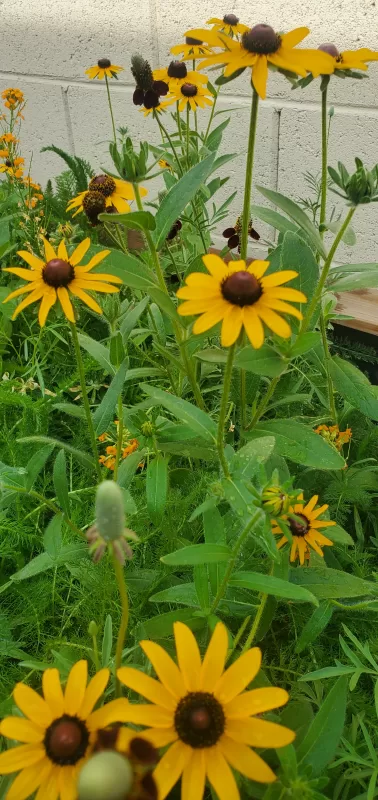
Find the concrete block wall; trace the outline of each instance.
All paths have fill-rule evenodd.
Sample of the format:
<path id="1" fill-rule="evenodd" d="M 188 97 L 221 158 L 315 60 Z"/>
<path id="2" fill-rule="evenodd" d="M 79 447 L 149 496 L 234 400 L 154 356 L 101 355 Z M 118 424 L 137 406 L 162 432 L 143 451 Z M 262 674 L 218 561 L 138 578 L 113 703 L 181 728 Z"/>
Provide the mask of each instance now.
<path id="1" fill-rule="evenodd" d="M 153 67 L 167 65 L 170 47 L 182 41 L 185 29 L 203 25 L 209 17 L 234 12 L 246 25 L 267 22 L 278 30 L 287 30 L 306 24 L 312 32 L 303 45 L 315 47 L 326 41 L 332 41 L 342 50 L 367 46 L 378 50 L 377 0 L 320 0 L 316 3 L 311 0 L 266 0 L 258 10 L 247 0 L 193 0 L 189 3 L 182 0 L 113 0 L 109 3 L 99 0 L 17 0 L 13 3 L 0 0 L 1 28 L 0 67 L 0 90 L 15 85 L 24 91 L 28 101 L 22 133 L 23 155 L 32 161 L 32 176 L 43 183 L 62 170 L 62 162 L 52 153 L 40 153 L 40 148 L 52 143 L 91 161 L 96 169 L 110 166 L 108 151 L 110 128 L 104 83 L 87 80 L 84 71 L 101 57 L 107 57 L 126 69 L 111 86 L 117 125 L 127 126 L 132 137 L 159 143 L 159 133 L 151 117 L 145 118 L 132 103 L 133 81 L 130 71 L 130 56 L 138 51 L 149 59 Z M 270 75 L 268 99 L 261 104 L 255 175 L 257 182 L 299 198 L 309 194 L 303 175 L 306 170 L 316 174 L 320 168 L 320 105 L 319 80 L 305 90 L 292 91 L 289 83 L 281 76 Z M 370 64 L 369 79 L 361 81 L 332 79 L 329 98 L 335 109 L 330 144 L 330 164 L 342 159 L 350 169 L 357 154 L 370 166 L 378 162 L 377 127 L 378 62 Z M 231 174 L 222 196 L 243 188 L 250 91 L 245 74 L 225 87 L 218 107 L 232 110 L 231 122 L 224 136 L 222 152 L 235 152 L 238 156 L 223 169 L 223 174 Z M 340 249 L 338 258 L 349 262 L 378 261 L 378 204 L 359 210 L 355 224 L 358 240 L 357 247 Z M 226 224 L 232 224 L 240 209 L 241 195 L 234 201 Z M 256 224 L 262 234 L 267 235 L 268 229 Z M 199 121 L 206 125 L 206 111 Z M 335 202 L 338 213 L 343 205 Z M 254 202 L 261 202 L 255 193 Z"/>

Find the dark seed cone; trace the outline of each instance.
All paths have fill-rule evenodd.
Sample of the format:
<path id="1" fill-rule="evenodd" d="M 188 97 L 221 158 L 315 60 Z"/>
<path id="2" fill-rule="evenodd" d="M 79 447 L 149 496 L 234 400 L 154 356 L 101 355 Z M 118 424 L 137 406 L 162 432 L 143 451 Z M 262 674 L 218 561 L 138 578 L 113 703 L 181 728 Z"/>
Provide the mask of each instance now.
<path id="1" fill-rule="evenodd" d="M 141 106 L 143 105 L 144 101 L 144 97 L 145 93 L 143 89 L 139 87 L 137 87 L 134 92 L 133 95 L 133 101 L 134 105 Z"/>
<path id="2" fill-rule="evenodd" d="M 161 80 L 157 81 L 155 81 L 154 80 L 152 89 L 155 92 L 159 95 L 164 96 L 168 94 L 169 88 L 168 84 L 165 82 Z"/>
<path id="3" fill-rule="evenodd" d="M 168 68 L 168 76 L 172 78 L 184 79 L 187 75 L 187 68 L 184 62 L 176 61 L 171 62 Z"/>
<path id="4" fill-rule="evenodd" d="M 280 38 L 271 26 L 264 24 L 258 24 L 248 31 L 245 32 L 242 37 L 242 43 L 244 48 L 250 52 L 267 55 L 274 53 L 279 49 L 281 42 Z"/>
<path id="5" fill-rule="evenodd" d="M 104 194 L 97 190 L 93 190 L 88 192 L 84 197 L 83 202 L 83 208 L 86 215 L 92 224 L 98 224 L 98 215 L 104 212 L 106 207 L 106 202 Z"/>
<path id="6" fill-rule="evenodd" d="M 198 91 L 198 89 L 196 85 L 189 83 L 184 83 L 181 88 L 181 92 L 184 97 L 193 97 L 197 95 Z"/>
<path id="7" fill-rule="evenodd" d="M 338 59 L 340 58 L 340 54 L 338 48 L 332 43 L 324 43 L 318 47 L 318 51 L 319 50 L 328 54 Z"/>
<path id="8" fill-rule="evenodd" d="M 175 238 L 176 236 L 182 228 L 182 224 L 180 220 L 178 219 L 174 224 L 171 229 L 166 238 L 169 241 Z"/>
<path id="9" fill-rule="evenodd" d="M 152 88 L 153 82 L 153 76 L 151 67 L 148 61 L 139 55 L 137 54 L 132 56 L 131 61 L 131 71 L 138 87 L 144 90 L 145 92 Z"/>
<path id="10" fill-rule="evenodd" d="M 104 69 L 108 69 L 111 65 L 111 61 L 107 58 L 102 58 L 97 61 L 99 68 Z"/>
<path id="11" fill-rule="evenodd" d="M 89 192 L 95 191 L 104 195 L 104 197 L 108 197 L 112 195 L 116 189 L 116 183 L 112 177 L 104 174 L 95 176 L 90 182 L 89 185 Z"/>
<path id="12" fill-rule="evenodd" d="M 203 44 L 203 41 L 192 37 L 187 37 L 189 36 L 185 37 L 185 41 L 187 45 L 196 45 L 198 46 Z"/>
<path id="13" fill-rule="evenodd" d="M 230 13 L 223 16 L 223 22 L 227 24 L 232 26 L 236 26 L 239 22 L 239 18 L 234 14 Z"/>
<path id="14" fill-rule="evenodd" d="M 150 109 L 156 108 L 160 105 L 160 101 L 159 96 L 154 90 L 150 89 L 151 90 L 146 91 L 144 98 L 144 104 L 145 108 L 149 110 Z"/>

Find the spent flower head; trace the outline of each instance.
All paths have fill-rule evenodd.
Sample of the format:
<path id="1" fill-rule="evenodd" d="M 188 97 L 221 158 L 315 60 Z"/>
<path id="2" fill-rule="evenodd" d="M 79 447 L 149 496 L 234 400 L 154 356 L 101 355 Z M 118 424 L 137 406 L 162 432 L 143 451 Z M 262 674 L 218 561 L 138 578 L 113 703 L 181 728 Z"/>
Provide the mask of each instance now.
<path id="1" fill-rule="evenodd" d="M 118 561 L 123 564 L 126 557 L 131 559 L 133 554 L 127 540 L 139 541 L 136 535 L 132 530 L 125 527 L 125 514 L 122 490 L 115 481 L 104 481 L 97 487 L 95 509 L 96 515 L 95 524 L 88 530 L 86 535 L 94 561 L 98 562 L 104 554 L 107 548 L 111 549 Z"/>

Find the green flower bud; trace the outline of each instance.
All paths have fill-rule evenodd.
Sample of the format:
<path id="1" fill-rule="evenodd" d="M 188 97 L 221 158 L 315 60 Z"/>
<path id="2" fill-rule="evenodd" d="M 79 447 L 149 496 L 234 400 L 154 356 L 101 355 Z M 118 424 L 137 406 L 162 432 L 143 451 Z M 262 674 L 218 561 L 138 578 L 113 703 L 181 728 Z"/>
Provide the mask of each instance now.
<path id="1" fill-rule="evenodd" d="M 151 436 L 153 435 L 155 431 L 155 427 L 153 423 L 149 421 L 147 421 L 141 424 L 141 430 L 144 436 Z"/>
<path id="2" fill-rule="evenodd" d="M 106 750 L 96 754 L 86 762 L 79 774 L 77 787 L 78 795 L 78 800 L 126 800 L 133 783 L 133 771 L 129 761 L 122 755 L 114 751 Z"/>
<path id="3" fill-rule="evenodd" d="M 98 533 L 106 542 L 113 541 L 118 538 L 122 537 L 125 527 L 125 517 L 122 491 L 117 483 L 113 481 L 104 481 L 97 487 L 96 500 L 96 526 Z"/>
<path id="4" fill-rule="evenodd" d="M 89 624 L 88 628 L 88 632 L 89 636 L 94 637 L 96 637 L 99 631 L 99 628 L 97 624 L 93 619 Z"/>

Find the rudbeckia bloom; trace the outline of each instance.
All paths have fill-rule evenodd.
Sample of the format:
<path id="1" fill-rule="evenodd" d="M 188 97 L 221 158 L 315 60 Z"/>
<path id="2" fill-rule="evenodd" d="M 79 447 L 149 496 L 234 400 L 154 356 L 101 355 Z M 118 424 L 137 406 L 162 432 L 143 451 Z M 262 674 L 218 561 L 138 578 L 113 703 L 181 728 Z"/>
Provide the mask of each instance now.
<path id="1" fill-rule="evenodd" d="M 337 523 L 327 520 L 319 520 L 318 517 L 328 509 L 327 503 L 317 508 L 318 495 L 313 496 L 306 506 L 304 503 L 303 494 L 298 496 L 298 502 L 289 508 L 289 513 L 294 513 L 301 521 L 295 520 L 286 515 L 282 516 L 291 531 L 293 538 L 290 555 L 290 561 L 294 562 L 299 554 L 300 565 L 303 565 L 306 558 L 310 557 L 310 547 L 319 555 L 323 557 L 322 546 L 332 546 L 333 542 L 322 534 L 319 529 L 333 526 Z M 288 540 L 280 525 L 280 519 L 273 521 L 272 530 L 275 535 L 281 535 L 281 539 L 277 543 L 278 550 L 285 545 Z"/>
<path id="2" fill-rule="evenodd" d="M 98 59 L 97 65 L 88 68 L 85 72 L 91 80 L 96 78 L 102 81 L 105 77 L 110 78 L 114 78 L 118 79 L 117 74 L 125 68 L 119 66 L 113 65 L 109 59 L 105 58 Z"/>
<path id="3" fill-rule="evenodd" d="M 185 83 L 189 83 L 200 86 L 202 84 L 208 84 L 208 77 L 195 70 L 188 71 L 184 61 L 172 61 L 167 68 L 156 69 L 153 73 L 153 77 L 155 81 L 162 81 L 166 83 L 171 91 L 175 90 L 177 87 L 181 86 Z"/>
<path id="4" fill-rule="evenodd" d="M 167 106 L 177 102 L 179 103 L 179 112 L 183 111 L 188 104 L 192 111 L 196 111 L 198 107 L 202 108 L 213 105 L 214 99 L 210 91 L 203 85 L 187 82 L 170 89 L 169 98 L 165 101 L 164 106 Z M 208 81 L 206 78 L 206 84 Z"/>
<path id="5" fill-rule="evenodd" d="M 73 215 L 73 217 L 84 210 L 84 200 L 88 192 L 97 192 L 103 195 L 105 199 L 105 208 L 114 206 L 118 213 L 127 213 L 131 210 L 128 201 L 134 200 L 135 196 L 133 188 L 130 183 L 112 177 L 108 175 L 103 174 L 95 177 L 90 181 L 88 191 L 82 192 L 70 201 L 67 207 L 67 211 L 71 211 L 77 209 Z M 140 186 L 140 193 L 142 197 L 147 194 L 147 190 Z"/>
<path id="6" fill-rule="evenodd" d="M 373 51 L 368 48 L 361 48 L 354 51 L 351 50 L 339 52 L 338 48 L 332 43 L 326 43 L 319 46 L 319 50 L 328 54 L 332 57 L 333 64 L 333 68 L 332 72 L 357 69 L 366 71 L 368 68 L 365 62 L 378 60 L 378 52 Z"/>
<path id="7" fill-rule="evenodd" d="M 95 711 L 94 707 L 101 697 L 109 680 L 109 669 L 102 669 L 92 678 L 87 687 L 87 661 L 81 660 L 74 665 L 70 672 L 64 693 L 61 686 L 58 669 L 46 669 L 42 678 L 43 698 L 24 683 L 17 683 L 13 695 L 16 704 L 24 716 L 6 717 L 0 724 L 0 732 L 3 736 L 21 743 L 20 747 L 13 747 L 0 754 L 0 775 L 19 772 L 6 795 L 6 800 L 24 800 L 37 790 L 36 800 L 58 799 L 71 800 L 76 797 L 76 781 L 78 772 L 91 752 L 98 730 L 116 722 L 123 720 L 128 703 L 125 699 L 115 700 Z"/>
<path id="8" fill-rule="evenodd" d="M 208 20 L 206 24 L 213 25 L 213 30 L 219 31 L 224 33 L 229 36 L 235 36 L 240 33 L 241 35 L 249 30 L 248 26 L 240 23 L 239 19 L 234 13 L 230 13 L 224 15 L 223 19 L 217 18 L 212 18 Z"/>
<path id="9" fill-rule="evenodd" d="M 224 76 L 228 77 L 238 70 L 248 67 L 252 69 L 252 79 L 253 85 L 260 98 L 265 99 L 269 64 L 280 69 L 298 74 L 305 77 L 308 71 L 312 72 L 315 76 L 332 73 L 333 69 L 332 59 L 327 54 L 315 49 L 295 49 L 297 45 L 309 34 L 309 29 L 305 27 L 298 28 L 286 34 L 276 33 L 270 25 L 259 24 L 242 34 L 241 40 L 237 41 L 219 33 L 211 32 L 207 34 L 208 43 L 218 46 L 220 39 L 223 51 L 206 59 L 201 64 L 201 69 L 216 64 L 225 65 Z M 206 31 L 199 30 L 188 32 L 194 35 L 204 34 L 206 41 Z"/>
<path id="10" fill-rule="evenodd" d="M 104 293 L 118 292 L 120 288 L 110 285 L 111 283 L 122 284 L 122 280 L 110 274 L 91 273 L 92 269 L 97 265 L 109 254 L 110 250 L 105 250 L 98 253 L 84 266 L 79 264 L 90 246 L 90 239 L 88 238 L 81 242 L 69 257 L 64 240 L 60 242 L 56 252 L 50 243 L 44 238 L 45 261 L 26 251 L 18 251 L 18 255 L 30 265 L 31 269 L 13 267 L 4 269 L 28 282 L 26 285 L 10 293 L 3 303 L 28 292 L 27 297 L 18 305 L 13 314 L 12 320 L 25 308 L 32 303 L 41 300 L 38 317 L 40 325 L 44 326 L 48 313 L 58 299 L 66 317 L 70 322 L 75 323 L 74 310 L 69 295 L 68 290 L 90 308 L 102 315 L 102 309 L 94 299 L 86 290 Z"/>
<path id="11" fill-rule="evenodd" d="M 152 702 L 144 705 L 129 704 L 127 711 L 128 721 L 150 727 L 141 734 L 157 747 L 170 746 L 153 773 L 160 790 L 160 800 L 164 799 L 182 775 L 182 797 L 186 800 L 202 800 L 207 778 L 220 800 L 237 800 L 240 796 L 231 767 L 253 780 L 264 783 L 274 782 L 275 776 L 271 769 L 251 747 L 283 747 L 292 742 L 295 736 L 292 731 L 275 723 L 265 721 L 255 716 L 285 704 L 289 700 L 287 692 L 280 688 L 270 687 L 244 691 L 260 670 L 261 652 L 259 648 L 250 649 L 225 670 L 228 647 L 227 628 L 221 623 L 217 624 L 203 660 L 192 632 L 185 624 L 178 622 L 174 624 L 174 631 L 178 666 L 161 646 L 151 641 L 142 641 L 141 646 L 153 665 L 160 682 L 133 668 L 124 667 L 117 671 L 120 681 Z"/>
<path id="12" fill-rule="evenodd" d="M 184 44 L 173 46 L 170 51 L 173 55 L 182 55 L 182 60 L 194 60 L 202 57 L 211 55 L 212 49 L 204 44 L 202 40 L 188 36 L 186 36 Z"/>
<path id="13" fill-rule="evenodd" d="M 207 331 L 222 320 L 221 342 L 223 346 L 230 346 L 236 341 L 243 326 L 253 347 L 259 349 L 264 343 L 264 330 L 263 323 L 278 336 L 288 338 L 291 334 L 290 326 L 276 311 L 289 314 L 301 320 L 302 316 L 301 312 L 286 301 L 307 302 L 305 295 L 296 289 L 281 286 L 285 283 L 297 277 L 298 273 L 291 270 L 280 271 L 263 277 L 269 266 L 269 261 L 254 260 L 247 268 L 244 260 L 234 261 L 227 264 L 217 255 L 204 255 L 203 261 L 210 275 L 199 273 L 190 273 L 186 279 L 186 285 L 178 290 L 177 296 L 186 301 L 178 307 L 178 314 L 185 316 L 200 314 L 200 318 L 194 323 L 193 332 L 199 334 Z"/>

